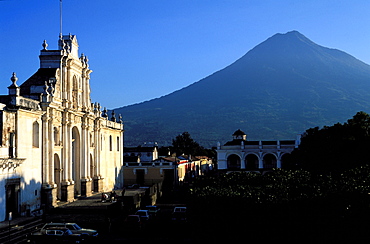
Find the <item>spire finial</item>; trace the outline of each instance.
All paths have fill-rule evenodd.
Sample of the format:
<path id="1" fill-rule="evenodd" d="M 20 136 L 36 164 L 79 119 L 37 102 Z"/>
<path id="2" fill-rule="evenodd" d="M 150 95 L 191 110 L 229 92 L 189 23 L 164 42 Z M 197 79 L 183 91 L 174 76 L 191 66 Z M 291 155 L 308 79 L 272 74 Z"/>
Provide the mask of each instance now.
<path id="1" fill-rule="evenodd" d="M 80 60 L 83 64 L 85 62 L 85 58 L 84 53 L 81 53 L 80 58 Z"/>
<path id="2" fill-rule="evenodd" d="M 14 86 L 18 86 L 16 84 L 16 81 L 19 79 L 16 77 L 16 73 L 14 71 L 12 74 L 11 80 Z"/>
<path id="3" fill-rule="evenodd" d="M 111 120 L 111 121 L 116 122 L 116 119 L 114 109 L 111 114 L 112 115 Z"/>
<path id="4" fill-rule="evenodd" d="M 108 116 L 106 107 L 103 108 L 105 109 L 103 109 L 101 117 L 107 118 Z"/>
<path id="5" fill-rule="evenodd" d="M 43 50 L 47 50 L 48 45 L 46 41 L 47 40 L 44 40 L 42 45 L 43 49 Z"/>
<path id="6" fill-rule="evenodd" d="M 44 93 L 47 95 L 49 95 L 49 88 L 48 81 L 45 81 L 44 84 Z"/>

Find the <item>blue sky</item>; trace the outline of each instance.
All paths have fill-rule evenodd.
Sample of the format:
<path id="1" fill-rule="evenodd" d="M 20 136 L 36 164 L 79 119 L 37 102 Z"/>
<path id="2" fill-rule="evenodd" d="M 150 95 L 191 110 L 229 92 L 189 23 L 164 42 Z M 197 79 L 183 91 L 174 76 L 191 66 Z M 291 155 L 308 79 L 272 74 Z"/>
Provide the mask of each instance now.
<path id="1" fill-rule="evenodd" d="M 189 85 L 227 66 L 242 56 L 251 49 L 274 34 L 297 30 L 319 45 L 342 50 L 369 64 L 370 60 L 370 1 L 312 0 L 191 0 L 103 0 L 63 0 L 63 34 L 72 33 L 77 36 L 81 52 L 89 57 L 90 67 L 93 71 L 90 82 L 92 102 L 98 102 L 104 107 L 111 109 L 145 101 L 165 95 Z M 47 40 L 50 50 L 56 49 L 59 32 L 59 0 L 0 0 L 0 94 L 6 94 L 12 72 L 16 72 L 21 84 L 39 68 L 39 54 L 43 40 Z"/>

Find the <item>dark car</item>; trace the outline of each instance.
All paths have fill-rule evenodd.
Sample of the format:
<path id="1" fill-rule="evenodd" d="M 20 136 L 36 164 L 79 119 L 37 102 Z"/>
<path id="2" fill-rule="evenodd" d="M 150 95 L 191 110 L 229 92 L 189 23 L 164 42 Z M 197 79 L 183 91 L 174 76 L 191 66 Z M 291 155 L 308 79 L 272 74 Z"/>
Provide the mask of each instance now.
<path id="1" fill-rule="evenodd" d="M 149 210 L 138 210 L 136 213 L 136 215 L 139 215 L 141 220 L 144 221 L 149 221 L 150 217 L 149 212 Z"/>
<path id="2" fill-rule="evenodd" d="M 187 208 L 185 207 L 175 207 L 172 214 L 172 220 L 175 221 L 186 221 L 187 219 Z"/>
<path id="3" fill-rule="evenodd" d="M 125 228 L 130 229 L 141 229 L 143 227 L 143 223 L 139 215 L 128 215 L 126 219 L 125 220 L 124 225 L 125 223 Z"/>
<path id="4" fill-rule="evenodd" d="M 45 229 L 52 227 L 63 227 L 67 228 L 74 234 L 79 234 L 86 235 L 92 237 L 96 237 L 98 236 L 98 232 L 96 230 L 90 229 L 81 228 L 78 224 L 74 223 L 47 223 L 41 228 L 41 232 L 45 233 Z"/>
<path id="5" fill-rule="evenodd" d="M 157 206 L 151 205 L 150 206 L 146 206 L 147 211 L 148 209 L 149 215 L 154 217 L 158 215 L 156 214 L 158 214 L 160 210 Z"/>
<path id="6" fill-rule="evenodd" d="M 30 243 L 54 243 L 52 244 L 61 243 L 83 243 L 85 240 L 84 235 L 80 234 L 73 234 L 72 231 L 65 227 L 47 227 L 49 228 L 45 228 L 41 231 L 34 232 L 27 236 L 27 242 Z"/>

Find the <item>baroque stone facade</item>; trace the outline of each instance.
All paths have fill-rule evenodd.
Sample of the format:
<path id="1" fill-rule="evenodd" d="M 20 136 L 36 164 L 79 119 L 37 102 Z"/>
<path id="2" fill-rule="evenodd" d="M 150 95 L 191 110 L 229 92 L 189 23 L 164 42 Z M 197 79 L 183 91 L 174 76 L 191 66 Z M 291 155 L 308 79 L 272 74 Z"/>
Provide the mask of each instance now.
<path id="1" fill-rule="evenodd" d="M 12 77 L 8 95 L 0 96 L 0 206 L 0 221 L 6 219 L 10 211 L 14 215 L 33 215 L 40 214 L 44 207 L 56 206 L 58 200 L 72 202 L 79 196 L 89 196 L 94 192 L 109 191 L 123 186 L 122 164 L 123 134 L 123 125 L 121 117 L 117 118 L 113 115 L 109 119 L 105 109 L 101 112 L 101 106 L 97 103 L 91 103 L 89 82 L 91 71 L 88 62 L 88 58 L 82 54 L 78 57 L 78 43 L 75 35 L 64 35 L 59 38 L 58 50 L 48 50 L 46 40 L 43 44 L 43 48 L 40 52 L 40 69 L 18 87 L 16 73 Z"/>

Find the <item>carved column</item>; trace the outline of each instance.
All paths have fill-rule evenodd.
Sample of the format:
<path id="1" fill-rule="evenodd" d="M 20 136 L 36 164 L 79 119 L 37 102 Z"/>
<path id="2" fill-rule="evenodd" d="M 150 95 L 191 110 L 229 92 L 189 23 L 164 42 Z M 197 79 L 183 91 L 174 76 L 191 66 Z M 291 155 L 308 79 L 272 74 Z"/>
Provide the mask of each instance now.
<path id="1" fill-rule="evenodd" d="M 47 154 L 48 162 L 48 166 L 49 182 L 51 193 L 50 192 L 51 201 L 51 205 L 55 207 L 57 204 L 58 187 L 55 183 L 55 176 L 54 167 L 55 169 L 54 160 L 54 146 L 53 125 L 53 114 L 51 109 L 50 111 L 50 115 L 49 119 L 47 123 L 48 128 L 47 129 L 47 135 L 48 139 L 47 141 L 48 147 L 49 149 Z"/>
<path id="2" fill-rule="evenodd" d="M 71 130 L 70 115 L 67 109 L 63 112 L 62 133 L 63 131 L 62 140 L 63 145 L 62 152 L 63 177 L 62 186 L 62 199 L 63 201 L 67 201 L 69 202 L 74 200 L 74 183 L 72 180 L 71 157 L 71 144 L 72 140 L 71 135 Z"/>
<path id="3" fill-rule="evenodd" d="M 85 115 L 82 119 L 82 123 L 81 142 L 81 189 L 81 195 L 88 196 L 92 195 L 91 194 L 91 179 L 89 176 L 89 172 L 88 168 L 89 164 L 88 161 L 89 161 L 88 157 L 89 149 L 88 151 L 89 146 L 88 129 L 89 128 L 88 123 L 88 119 Z"/>
<path id="4" fill-rule="evenodd" d="M 63 112 L 62 115 L 62 146 L 63 144 L 62 153 L 61 164 L 63 169 L 62 176 L 62 181 L 67 182 L 68 180 L 68 171 L 67 148 L 68 142 L 67 144 L 68 138 L 67 133 L 68 135 L 67 121 L 68 121 L 67 117 L 66 112 Z"/>
<path id="5" fill-rule="evenodd" d="M 94 185 L 94 190 L 95 192 L 99 192 L 103 191 L 103 187 L 102 182 L 103 180 L 101 176 L 100 167 L 100 162 L 101 146 L 102 148 L 101 141 L 101 136 L 100 123 L 100 119 L 98 118 L 96 118 L 94 122 L 94 142 L 95 148 L 94 152 L 95 166 Z"/>
<path id="6" fill-rule="evenodd" d="M 263 169 L 263 153 L 261 152 L 259 152 L 259 169 Z"/>
<path id="7" fill-rule="evenodd" d="M 43 176 L 43 183 L 44 185 L 48 185 L 50 182 L 49 160 L 48 153 L 49 155 L 49 138 L 48 127 L 49 127 L 48 123 L 49 117 L 47 111 L 42 117 L 42 138 L 41 142 L 42 154 Z"/>
<path id="8" fill-rule="evenodd" d="M 54 147 L 53 126 L 53 118 L 52 120 L 53 115 L 51 113 L 51 116 L 48 121 L 47 124 L 47 133 L 48 141 L 47 139 L 48 149 L 49 149 L 47 155 L 48 160 L 49 164 L 49 176 L 50 174 L 49 183 L 52 185 L 54 185 L 55 181 L 54 176 L 54 156 L 53 158 Z"/>
<path id="9" fill-rule="evenodd" d="M 280 149 L 277 153 L 277 168 L 281 168 L 281 154 Z"/>

